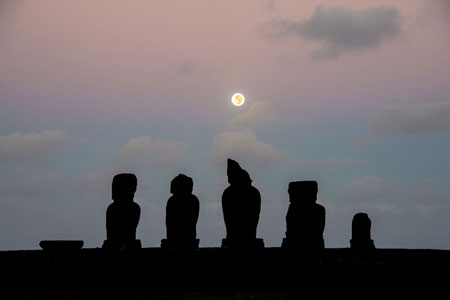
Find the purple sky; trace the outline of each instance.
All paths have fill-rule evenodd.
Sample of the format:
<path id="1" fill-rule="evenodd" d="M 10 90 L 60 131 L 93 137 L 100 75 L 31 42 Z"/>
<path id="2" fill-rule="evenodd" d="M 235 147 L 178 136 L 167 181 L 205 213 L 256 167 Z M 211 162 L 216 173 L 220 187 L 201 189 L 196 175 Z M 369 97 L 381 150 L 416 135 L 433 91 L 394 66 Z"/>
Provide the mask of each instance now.
<path id="1" fill-rule="evenodd" d="M 226 157 L 232 157 L 248 170 L 263 197 L 259 234 L 269 246 L 279 246 L 285 230 L 285 216 L 288 204 L 287 185 L 292 180 L 319 180 L 319 201 L 327 208 L 326 243 L 327 247 L 348 247 L 352 215 L 361 211 L 369 213 L 373 223 L 373 236 L 378 247 L 437 248 L 450 249 L 450 163 L 448 159 L 450 148 L 450 6 L 446 0 L 350 1 L 135 1 L 131 4 L 120 1 L 0 1 L 0 249 L 36 248 L 41 239 L 84 239 L 87 247 L 98 247 L 105 237 L 104 214 L 109 202 L 112 176 L 119 172 L 135 172 L 139 180 L 136 200 L 143 210 L 138 234 L 145 246 L 157 246 L 165 235 L 164 212 L 171 179 L 182 171 L 193 178 L 196 193 L 201 203 L 198 233 L 202 246 L 218 246 L 225 232 L 220 203 L 221 194 L 226 185 Z M 248 100 L 243 107 L 233 107 L 229 99 L 234 92 L 242 92 Z"/>

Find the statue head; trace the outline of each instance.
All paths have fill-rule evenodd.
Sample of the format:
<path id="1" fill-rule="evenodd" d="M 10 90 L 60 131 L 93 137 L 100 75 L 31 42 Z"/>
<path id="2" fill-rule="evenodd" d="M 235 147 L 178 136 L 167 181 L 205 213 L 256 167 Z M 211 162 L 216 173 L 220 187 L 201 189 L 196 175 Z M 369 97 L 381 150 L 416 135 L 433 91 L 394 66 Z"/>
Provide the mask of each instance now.
<path id="1" fill-rule="evenodd" d="M 359 238 L 370 239 L 371 223 L 371 221 L 367 213 L 358 213 L 354 215 L 352 222 L 352 236 L 357 239 Z"/>
<path id="2" fill-rule="evenodd" d="M 311 204 L 315 203 L 317 199 L 318 187 L 318 183 L 315 181 L 297 181 L 295 182 L 290 182 L 289 184 L 288 191 L 291 203 Z"/>
<path id="3" fill-rule="evenodd" d="M 193 188 L 193 179 L 183 174 L 178 174 L 171 182 L 170 191 L 173 195 L 184 194 L 192 194 Z"/>
<path id="4" fill-rule="evenodd" d="M 137 178 L 134 174 L 128 173 L 122 173 L 114 176 L 112 183 L 112 197 L 113 201 L 121 202 L 125 202 L 132 201 L 137 187 Z"/>
<path id="5" fill-rule="evenodd" d="M 252 181 L 247 171 L 241 168 L 238 162 L 235 161 L 231 159 L 227 159 L 227 170 L 228 182 L 229 182 L 231 186 L 250 186 Z"/>

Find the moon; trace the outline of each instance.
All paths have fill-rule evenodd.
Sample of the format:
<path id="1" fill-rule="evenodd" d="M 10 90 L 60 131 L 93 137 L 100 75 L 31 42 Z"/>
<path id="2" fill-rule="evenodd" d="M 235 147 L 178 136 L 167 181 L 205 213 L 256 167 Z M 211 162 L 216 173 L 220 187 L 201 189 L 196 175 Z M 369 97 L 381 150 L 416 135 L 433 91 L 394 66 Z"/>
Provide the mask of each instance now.
<path id="1" fill-rule="evenodd" d="M 232 104 L 236 106 L 242 106 L 244 104 L 245 100 L 245 98 L 243 94 L 239 93 L 236 93 L 232 95 L 231 100 Z"/>

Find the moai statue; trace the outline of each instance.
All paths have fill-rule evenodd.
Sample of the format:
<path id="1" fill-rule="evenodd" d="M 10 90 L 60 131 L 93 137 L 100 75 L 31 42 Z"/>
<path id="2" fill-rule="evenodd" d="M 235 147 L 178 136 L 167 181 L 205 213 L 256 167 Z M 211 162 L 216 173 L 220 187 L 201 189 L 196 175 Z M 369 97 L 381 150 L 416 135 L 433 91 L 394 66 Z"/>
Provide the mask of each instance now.
<path id="1" fill-rule="evenodd" d="M 264 244 L 262 239 L 256 239 L 257 228 L 261 206 L 261 197 L 258 189 L 252 186 L 252 181 L 247 171 L 241 168 L 238 162 L 228 158 L 227 165 L 227 173 L 230 186 L 225 189 L 222 196 L 222 205 L 224 218 L 226 229 L 226 239 L 222 239 L 222 248 L 263 248 Z"/>
<path id="2" fill-rule="evenodd" d="M 199 214 L 199 201 L 197 197 L 192 194 L 193 188 L 193 179 L 183 174 L 180 174 L 171 181 L 170 191 L 173 195 L 168 199 L 166 207 L 166 219 L 167 239 L 163 239 L 161 242 L 161 247 L 168 249 L 194 249 L 198 248 L 199 241 L 196 237 L 196 226 Z"/>
<path id="3" fill-rule="evenodd" d="M 298 181 L 289 183 L 288 191 L 290 203 L 286 218 L 287 228 L 286 237 L 283 241 L 282 247 L 310 250 L 316 250 L 325 248 L 323 234 L 325 226 L 325 208 L 321 205 L 316 203 L 317 198 L 318 186 L 317 181 Z"/>
<path id="4" fill-rule="evenodd" d="M 113 203 L 108 206 L 106 214 L 106 220 L 107 240 L 104 241 L 103 248 L 107 249 L 124 250 L 141 248 L 140 240 L 136 240 L 136 231 L 140 217 L 140 207 L 137 203 L 133 201 L 137 185 L 137 179 L 134 174 L 122 173 L 114 176 L 112 184 L 112 197 Z"/>
<path id="5" fill-rule="evenodd" d="M 352 223 L 352 239 L 350 240 L 351 248 L 357 250 L 368 250 L 375 249 L 374 241 L 371 238 L 371 221 L 367 213 L 358 213 L 354 215 Z"/>

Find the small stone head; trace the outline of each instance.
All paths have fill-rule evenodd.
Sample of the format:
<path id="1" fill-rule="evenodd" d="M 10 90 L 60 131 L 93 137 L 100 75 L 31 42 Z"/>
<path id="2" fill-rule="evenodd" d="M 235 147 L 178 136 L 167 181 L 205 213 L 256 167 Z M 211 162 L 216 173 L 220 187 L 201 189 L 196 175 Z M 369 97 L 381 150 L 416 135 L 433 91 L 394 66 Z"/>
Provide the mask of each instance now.
<path id="1" fill-rule="evenodd" d="M 311 204 L 315 203 L 317 199 L 318 187 L 318 183 L 315 181 L 298 181 L 294 182 L 290 182 L 289 185 L 288 191 L 291 203 L 307 204 Z"/>
<path id="2" fill-rule="evenodd" d="M 367 213 L 358 213 L 354 215 L 352 223 L 352 237 L 355 239 L 370 239 L 371 233 L 371 221 Z"/>
<path id="3" fill-rule="evenodd" d="M 112 197 L 113 201 L 120 202 L 129 202 L 133 201 L 134 195 L 136 191 L 137 185 L 137 178 L 134 174 L 128 173 L 122 173 L 114 176 L 112 183 Z"/>
<path id="4" fill-rule="evenodd" d="M 181 195 L 192 194 L 193 188 L 193 179 L 183 174 L 179 174 L 171 181 L 170 192 L 174 195 Z"/>
<path id="5" fill-rule="evenodd" d="M 227 159 L 227 170 L 228 182 L 229 182 L 231 186 L 250 186 L 252 181 L 247 171 L 241 168 L 238 162 L 235 161 L 231 159 Z"/>

